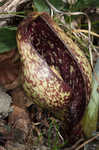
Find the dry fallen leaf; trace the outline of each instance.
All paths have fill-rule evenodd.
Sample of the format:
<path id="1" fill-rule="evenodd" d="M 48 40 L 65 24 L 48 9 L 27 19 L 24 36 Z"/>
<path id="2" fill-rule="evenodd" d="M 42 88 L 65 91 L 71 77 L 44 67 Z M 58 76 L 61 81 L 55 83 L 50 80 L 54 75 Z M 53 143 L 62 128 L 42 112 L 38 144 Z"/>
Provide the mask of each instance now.
<path id="1" fill-rule="evenodd" d="M 18 87 L 10 92 L 11 95 L 13 100 L 13 104 L 18 106 L 22 108 L 28 107 L 31 103 L 28 101 L 28 97 L 26 96 L 24 91 L 22 87 L 20 87 L 22 86 Z M 28 102 L 29 102 L 29 103 L 28 104 Z"/>
<path id="2" fill-rule="evenodd" d="M 14 143 L 10 141 L 8 141 L 5 146 L 7 150 L 25 150 L 25 144 L 21 144 L 16 142 Z"/>
<path id="3" fill-rule="evenodd" d="M 7 89 L 10 90 L 8 89 L 12 89 L 18 86 L 19 82 L 19 65 L 20 63 L 18 59 L 17 61 L 18 56 L 18 52 L 16 50 L 12 50 L 9 52 L 5 52 L 7 53 L 0 54 L 0 85 L 1 85 Z"/>
<path id="4" fill-rule="evenodd" d="M 8 119 L 9 125 L 10 125 L 14 128 L 15 128 L 19 129 L 25 133 L 25 137 L 27 135 L 29 130 L 30 120 L 28 112 L 24 109 L 14 105 L 13 108 L 14 111 L 10 114 L 9 115 Z"/>
<path id="5" fill-rule="evenodd" d="M 0 146 L 0 150 L 7 150 L 2 146 Z"/>

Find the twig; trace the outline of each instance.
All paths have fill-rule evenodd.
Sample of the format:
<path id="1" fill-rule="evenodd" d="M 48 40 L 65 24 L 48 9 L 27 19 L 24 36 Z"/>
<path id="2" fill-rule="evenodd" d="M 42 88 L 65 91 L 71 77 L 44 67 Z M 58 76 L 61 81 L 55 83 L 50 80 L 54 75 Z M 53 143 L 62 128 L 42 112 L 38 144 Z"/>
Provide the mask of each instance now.
<path id="1" fill-rule="evenodd" d="M 79 147 L 74 150 L 79 150 L 87 144 L 91 142 L 97 138 L 98 136 L 99 138 L 99 134 L 97 134 L 97 135 L 84 142 L 84 143 L 79 146 L 77 146 Z"/>
<path id="2" fill-rule="evenodd" d="M 4 19 L 9 18 L 15 16 L 19 17 L 23 17 L 25 16 L 21 14 L 24 14 L 20 12 L 19 13 L 15 12 L 0 12 L 0 19 Z M 3 17 L 2 18 L 2 14 L 3 16 L 6 15 L 10 15 L 6 17 L 7 16 Z"/>
<path id="3" fill-rule="evenodd" d="M 82 138 L 80 139 L 72 146 L 68 148 L 63 149 L 65 150 L 75 150 L 76 147 L 83 141 L 85 140 Z"/>
<path id="4" fill-rule="evenodd" d="M 87 33 L 89 32 L 88 30 L 77 29 L 73 29 L 72 31 L 78 33 L 80 32 Z M 90 33 L 90 34 L 99 38 L 99 34 L 98 34 L 94 32 L 90 31 Z"/>
<path id="5" fill-rule="evenodd" d="M 90 41 L 90 45 L 92 48 L 96 52 L 97 56 L 99 56 L 99 52 L 96 49 L 92 42 Z M 80 34 L 81 36 L 88 40 L 88 37 L 84 34 L 81 31 Z M 73 33 L 75 36 L 78 37 L 76 36 L 76 32 L 73 30 L 72 32 L 73 32 Z M 77 32 L 78 34 L 79 32 Z M 87 30 L 84 30 L 87 31 Z M 80 31 L 80 30 L 79 30 Z M 94 33 L 94 32 L 93 33 Z M 99 35 L 98 35 L 99 36 Z"/>
<path id="6" fill-rule="evenodd" d="M 95 48 L 99 49 L 99 46 L 95 46 Z"/>
<path id="7" fill-rule="evenodd" d="M 62 142 L 64 142 L 64 139 L 61 134 L 56 127 L 55 125 L 55 130 L 56 130 Z"/>
<path id="8" fill-rule="evenodd" d="M 53 17 L 53 12 L 54 14 L 52 7 L 51 9 L 51 17 Z"/>
<path id="9" fill-rule="evenodd" d="M 16 12 L 19 7 L 20 5 L 24 3 L 26 4 L 31 0 L 20 0 L 22 1 L 18 0 L 6 0 L 6 3 L 5 1 L 4 6 L 3 4 L 0 8 L 0 18 L 4 19 L 2 18 L 7 18 L 7 16 L 9 21 L 11 19 L 9 18 L 13 16 L 16 15 L 14 16 L 18 15 L 18 17 L 25 17 L 23 15 L 25 14 L 22 15 L 18 14 L 18 12 Z M 0 27 L 6 25 L 7 25 L 7 20 L 5 19 L 1 21 L 1 19 L 0 20 Z M 12 13 L 15 12 L 17 13 L 16 14 L 9 14 Z"/>

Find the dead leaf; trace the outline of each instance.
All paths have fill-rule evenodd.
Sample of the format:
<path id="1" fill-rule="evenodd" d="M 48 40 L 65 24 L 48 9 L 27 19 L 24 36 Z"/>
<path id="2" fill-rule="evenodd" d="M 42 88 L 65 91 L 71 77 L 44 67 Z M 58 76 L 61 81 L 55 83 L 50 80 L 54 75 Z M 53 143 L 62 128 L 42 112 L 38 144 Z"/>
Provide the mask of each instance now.
<path id="1" fill-rule="evenodd" d="M 14 104 L 13 109 L 14 111 L 10 114 L 8 119 L 9 125 L 10 125 L 14 128 L 15 128 L 19 129 L 25 133 L 25 137 L 27 135 L 29 130 L 30 120 L 28 112 L 24 109 L 16 106 Z"/>
<path id="2" fill-rule="evenodd" d="M 2 146 L 0 146 L 0 150 L 7 150 Z"/>
<path id="3" fill-rule="evenodd" d="M 5 146 L 7 150 L 25 150 L 25 144 L 21 144 L 16 142 L 14 143 L 10 141 L 8 141 Z"/>
<path id="4" fill-rule="evenodd" d="M 24 88 L 23 90 L 22 86 L 20 86 L 11 91 L 10 92 L 11 95 L 13 100 L 13 104 L 18 106 L 19 107 L 23 108 L 31 106 L 33 103 L 33 102 L 30 98 L 29 100 L 29 96 L 28 98 L 27 95 L 25 93 Z"/>
<path id="5" fill-rule="evenodd" d="M 22 87 L 21 86 L 15 89 L 10 92 L 11 95 L 13 100 L 13 104 L 19 106 L 17 107 L 23 108 L 27 107 L 27 105 L 28 97 L 26 96 L 24 91 Z"/>
<path id="6" fill-rule="evenodd" d="M 18 57 L 18 52 L 16 50 L 12 50 L 9 52 L 5 52 L 7 53 L 0 54 L 0 84 L 5 88 L 9 90 L 10 89 L 12 89 L 18 86 L 19 84 L 19 69 L 20 71 L 19 67 L 20 63 Z"/>
<path id="7" fill-rule="evenodd" d="M 4 121 L 6 120 L 0 119 L 0 133 L 4 134 L 2 135 L 8 134 L 8 126 L 6 126 L 6 123 L 8 122 Z"/>

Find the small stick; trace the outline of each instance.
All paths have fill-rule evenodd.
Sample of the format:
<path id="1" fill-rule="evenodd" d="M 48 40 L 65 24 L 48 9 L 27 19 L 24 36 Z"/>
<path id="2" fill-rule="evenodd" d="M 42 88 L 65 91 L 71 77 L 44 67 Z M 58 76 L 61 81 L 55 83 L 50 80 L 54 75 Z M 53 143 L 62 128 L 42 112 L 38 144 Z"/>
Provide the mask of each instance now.
<path id="1" fill-rule="evenodd" d="M 80 33 L 78 32 L 88 33 L 89 31 L 88 30 L 78 29 L 73 29 L 73 32 L 77 32 Z M 94 32 L 90 31 L 90 34 L 99 38 L 99 34 L 98 34 Z"/>
<path id="2" fill-rule="evenodd" d="M 75 149 L 79 143 L 80 143 L 85 140 L 82 138 L 80 139 L 72 146 L 68 148 L 63 149 L 66 150 L 75 150 Z"/>
<path id="3" fill-rule="evenodd" d="M 79 150 L 87 144 L 91 142 L 97 138 L 98 136 L 99 138 L 99 134 L 97 134 L 97 135 L 93 137 L 86 141 L 75 149 L 75 150 Z"/>

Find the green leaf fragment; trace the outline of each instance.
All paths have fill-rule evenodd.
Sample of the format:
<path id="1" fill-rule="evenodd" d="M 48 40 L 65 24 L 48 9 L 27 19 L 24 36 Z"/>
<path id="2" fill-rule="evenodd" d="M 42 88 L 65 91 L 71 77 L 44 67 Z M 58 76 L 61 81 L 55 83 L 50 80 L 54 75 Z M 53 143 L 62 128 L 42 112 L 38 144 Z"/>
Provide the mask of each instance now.
<path id="1" fill-rule="evenodd" d="M 35 8 L 37 9 L 37 11 L 42 12 L 46 11 L 44 12 L 50 12 L 50 8 L 46 2 L 45 0 L 33 0 Z M 63 9 L 65 4 L 64 4 L 62 0 L 49 0 L 50 3 L 54 6 L 56 6 L 54 7 L 60 10 Z"/>
<path id="2" fill-rule="evenodd" d="M 77 0 L 77 1 L 74 6 L 75 11 L 77 9 L 78 10 L 82 10 L 88 8 L 99 7 L 99 0 Z"/>
<path id="3" fill-rule="evenodd" d="M 16 44 L 16 30 L 12 30 L 12 28 L 0 28 L 0 53 L 3 53 L 11 50 L 12 49 L 17 47 Z"/>
<path id="4" fill-rule="evenodd" d="M 65 4 L 62 0 L 50 0 L 50 2 L 56 9 L 60 10 L 64 8 Z"/>
<path id="5" fill-rule="evenodd" d="M 46 11 L 44 12 L 50 12 L 50 10 L 48 6 L 44 0 L 33 0 L 35 8 L 37 9 L 37 11 L 42 12 Z"/>
<path id="6" fill-rule="evenodd" d="M 98 115 L 99 107 L 99 91 L 98 93 L 97 89 L 99 86 L 99 81 L 98 83 L 99 77 L 99 58 L 98 58 L 96 63 L 94 72 L 96 73 L 93 73 L 93 83 L 91 96 L 90 101 L 87 107 L 83 118 L 81 124 L 82 122 L 82 127 L 85 135 L 87 136 L 85 137 L 91 137 L 93 132 L 95 132 L 97 128 Z M 97 80 L 96 78 L 97 76 Z"/>

